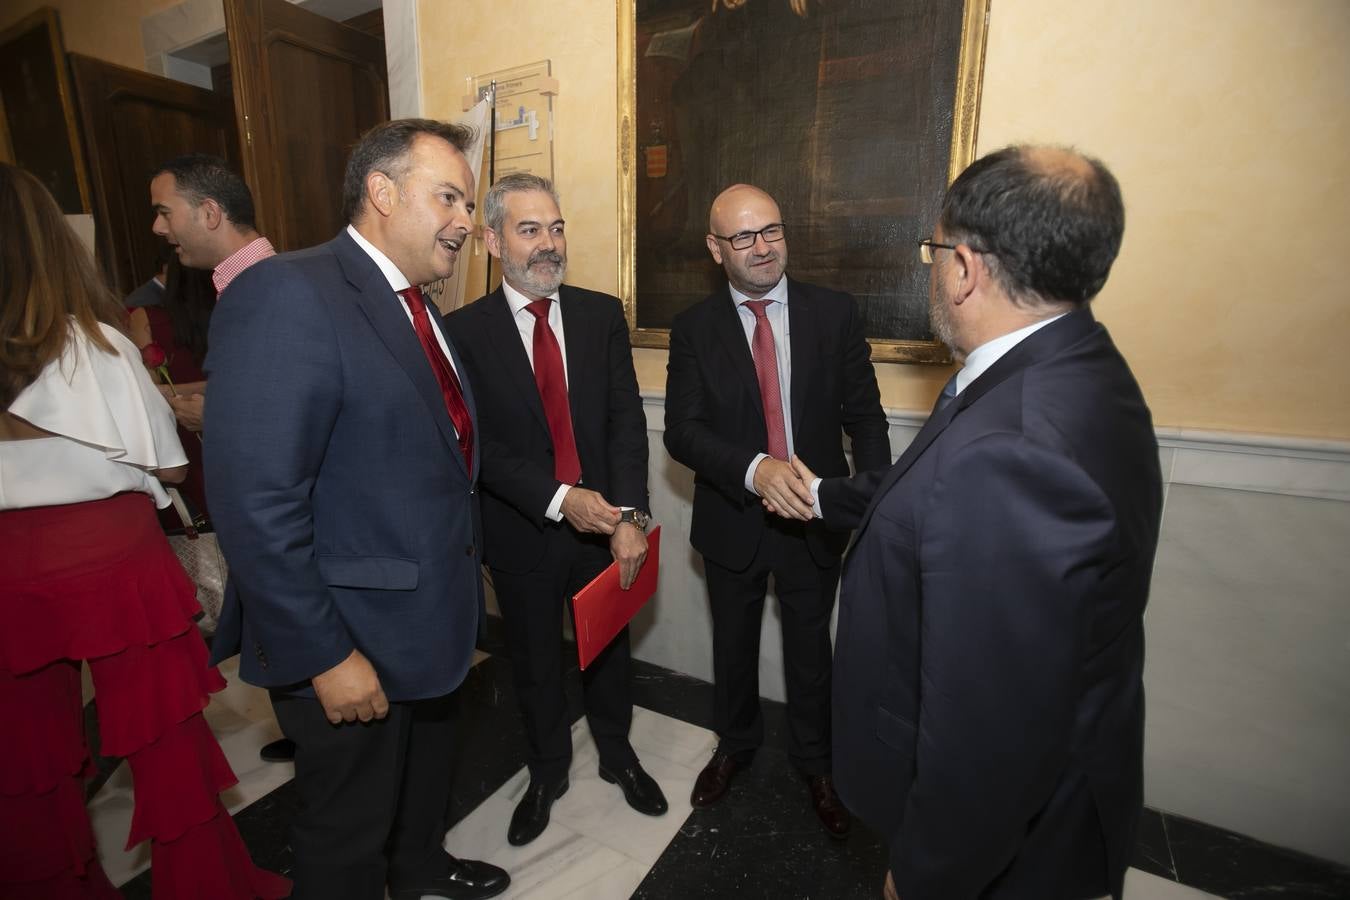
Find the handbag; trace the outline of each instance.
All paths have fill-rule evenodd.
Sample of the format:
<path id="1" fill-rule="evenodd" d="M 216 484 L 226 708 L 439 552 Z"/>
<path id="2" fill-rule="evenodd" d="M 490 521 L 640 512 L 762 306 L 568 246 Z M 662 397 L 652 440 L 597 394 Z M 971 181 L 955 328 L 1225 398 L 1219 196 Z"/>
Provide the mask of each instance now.
<path id="1" fill-rule="evenodd" d="M 177 488 L 168 487 L 167 492 L 184 526 L 184 534 L 167 536 L 168 541 L 183 568 L 196 587 L 196 597 L 203 611 L 196 624 L 206 636 L 214 633 L 221 611 L 228 568 L 214 533 L 200 531 Z"/>

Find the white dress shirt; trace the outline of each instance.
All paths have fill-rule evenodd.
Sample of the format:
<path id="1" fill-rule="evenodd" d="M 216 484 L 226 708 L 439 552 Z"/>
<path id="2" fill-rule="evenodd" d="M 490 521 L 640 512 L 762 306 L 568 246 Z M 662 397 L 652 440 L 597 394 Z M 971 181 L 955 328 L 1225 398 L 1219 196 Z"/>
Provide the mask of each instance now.
<path id="1" fill-rule="evenodd" d="M 347 232 L 364 252 L 376 263 L 398 299 L 399 304 L 411 326 L 413 322 L 412 312 L 398 292 L 413 286 L 394 263 L 377 248 L 362 236 L 353 226 L 348 225 Z M 433 325 L 431 330 L 445 357 L 458 377 L 462 380 L 441 330 Z M 436 310 L 435 305 L 429 300 L 425 300 L 429 316 L 433 315 L 432 310 Z"/>
<path id="2" fill-rule="evenodd" d="M 534 333 L 538 318 L 526 308 L 533 301 L 515 289 L 504 279 L 501 286 L 527 355 L 532 371 L 534 366 L 533 353 Z M 554 291 L 549 297 L 548 324 L 557 340 L 563 364 L 565 387 L 569 380 L 565 336 L 558 292 Z M 571 485 L 560 484 L 545 513 L 546 517 L 553 521 L 562 521 L 561 504 Z"/>
<path id="3" fill-rule="evenodd" d="M 793 435 L 790 393 L 791 379 L 790 324 L 787 306 L 789 301 L 785 274 L 773 288 L 761 298 L 773 301 L 764 308 L 774 338 L 784 427 L 789 459 L 795 451 Z M 754 312 L 743 304 L 752 299 L 729 284 L 729 289 L 753 356 L 753 338 L 757 318 Z M 754 473 L 758 466 L 769 454 L 762 452 L 754 457 L 745 473 L 744 482 L 746 490 L 756 494 L 753 483 Z"/>

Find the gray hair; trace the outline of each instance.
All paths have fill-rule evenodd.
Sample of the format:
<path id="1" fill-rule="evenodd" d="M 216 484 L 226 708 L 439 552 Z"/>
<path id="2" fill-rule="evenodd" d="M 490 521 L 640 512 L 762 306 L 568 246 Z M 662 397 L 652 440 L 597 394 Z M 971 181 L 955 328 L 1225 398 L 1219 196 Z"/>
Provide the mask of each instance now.
<path id="1" fill-rule="evenodd" d="M 537 191 L 547 193 L 560 208 L 560 198 L 551 180 L 540 176 L 528 173 L 513 173 L 503 177 L 493 184 L 486 194 L 483 206 L 484 221 L 487 227 L 500 235 L 505 221 L 505 198 L 507 194 Z"/>

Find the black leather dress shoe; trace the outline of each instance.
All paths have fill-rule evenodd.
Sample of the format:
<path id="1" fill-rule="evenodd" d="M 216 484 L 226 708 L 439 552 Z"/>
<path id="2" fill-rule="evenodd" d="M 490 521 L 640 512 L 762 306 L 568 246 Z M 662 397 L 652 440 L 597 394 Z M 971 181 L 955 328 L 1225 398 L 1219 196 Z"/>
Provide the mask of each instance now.
<path id="1" fill-rule="evenodd" d="M 619 785 L 623 792 L 627 803 L 638 812 L 651 816 L 662 816 L 668 809 L 668 804 L 658 784 L 642 768 L 639 763 L 635 762 L 629 767 L 617 770 L 610 770 L 601 764 L 599 768 L 599 775 L 604 781 Z"/>
<path id="2" fill-rule="evenodd" d="M 548 825 L 551 807 L 555 800 L 566 792 L 569 786 L 568 778 L 564 777 L 558 782 L 546 783 L 532 779 L 513 813 L 508 830 L 508 842 L 515 847 L 529 843 L 539 836 Z"/>
<path id="3" fill-rule="evenodd" d="M 827 775 L 808 777 L 808 785 L 813 807 L 822 824 L 832 838 L 841 839 L 846 838 L 850 830 L 851 816 L 835 791 L 831 776 Z"/>
<path id="4" fill-rule="evenodd" d="M 718 802 L 728 789 L 732 778 L 743 764 L 734 757 L 718 750 L 698 776 L 691 794 L 691 805 L 695 807 L 706 807 Z"/>
<path id="5" fill-rule="evenodd" d="M 288 762 L 294 760 L 296 747 L 293 741 L 287 738 L 282 738 L 264 745 L 259 753 L 261 759 L 266 762 Z"/>
<path id="6" fill-rule="evenodd" d="M 502 869 L 482 861 L 450 859 L 450 870 L 447 874 L 415 884 L 391 885 L 389 889 L 390 900 L 420 900 L 424 895 L 452 900 L 480 900 L 498 895 L 507 889 L 510 884 L 510 876 Z"/>

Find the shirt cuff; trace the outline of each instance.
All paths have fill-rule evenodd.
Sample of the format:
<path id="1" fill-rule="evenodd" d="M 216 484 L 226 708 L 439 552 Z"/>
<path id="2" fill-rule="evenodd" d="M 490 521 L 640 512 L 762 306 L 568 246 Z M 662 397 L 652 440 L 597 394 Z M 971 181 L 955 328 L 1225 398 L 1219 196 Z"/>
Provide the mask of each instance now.
<path id="1" fill-rule="evenodd" d="M 815 517 L 819 519 L 823 518 L 823 514 L 820 501 L 819 490 L 822 481 L 822 477 L 815 477 L 811 483 L 809 488 L 812 496 L 813 504 L 813 509 Z"/>
<path id="2" fill-rule="evenodd" d="M 545 514 L 547 519 L 557 522 L 563 521 L 563 516 L 561 510 L 561 506 L 564 498 L 571 485 L 561 484 L 548 507 Z"/>
<path id="3" fill-rule="evenodd" d="M 744 480 L 744 485 L 746 490 L 759 496 L 753 485 L 755 471 L 762 460 L 769 458 L 769 454 L 765 453 L 759 453 L 754 458 L 747 469 Z"/>

